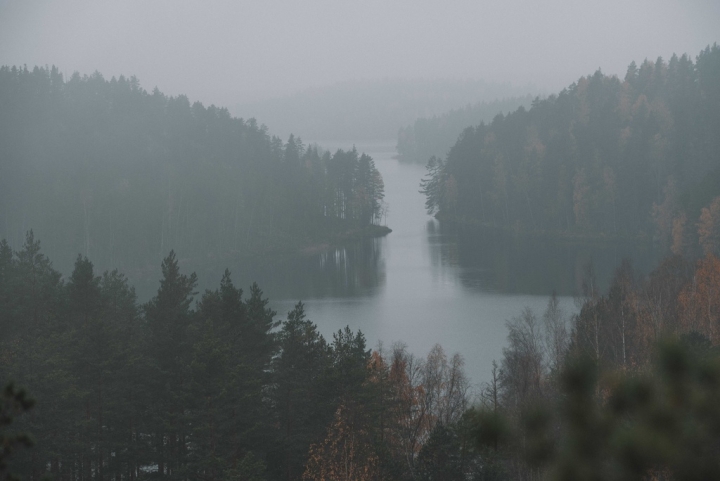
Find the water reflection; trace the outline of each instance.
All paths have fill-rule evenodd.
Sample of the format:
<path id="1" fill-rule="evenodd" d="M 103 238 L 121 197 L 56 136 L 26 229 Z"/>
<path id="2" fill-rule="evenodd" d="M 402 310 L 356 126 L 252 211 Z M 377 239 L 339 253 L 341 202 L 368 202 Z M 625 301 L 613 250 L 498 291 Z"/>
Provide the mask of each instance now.
<path id="1" fill-rule="evenodd" d="M 550 295 L 554 289 L 559 295 L 571 296 L 580 292 L 586 265 L 592 262 L 598 282 L 602 289 L 606 289 L 622 259 L 629 258 L 638 273 L 648 273 L 658 262 L 658 252 L 651 244 L 632 241 L 577 242 L 524 237 L 487 229 L 463 227 L 431 220 L 426 223 L 427 242 L 433 269 L 436 276 L 444 276 L 450 271 L 456 275 L 464 287 L 472 291 L 505 294 Z"/>
<path id="2" fill-rule="evenodd" d="M 188 263 L 182 266 L 185 272 L 197 272 L 199 288 L 217 289 L 225 267 L 231 269 L 233 282 L 238 286 L 245 288 L 256 281 L 270 299 L 286 299 L 337 298 L 375 296 L 384 285 L 386 277 L 384 259 L 382 252 L 383 239 L 367 239 L 362 241 L 332 248 L 316 254 L 304 255 L 278 261 L 246 260 L 242 262 L 214 262 L 198 264 Z"/>
<path id="3" fill-rule="evenodd" d="M 317 260 L 317 274 L 313 276 L 313 293 L 306 297 L 351 297 L 376 295 L 385 283 L 385 265 L 382 253 L 383 239 L 367 239 L 347 246 L 336 248 L 320 254 Z"/>
<path id="4" fill-rule="evenodd" d="M 320 253 L 276 260 L 246 259 L 242 261 L 224 260 L 211 260 L 203 262 L 180 259 L 180 266 L 183 273 L 195 272 L 198 277 L 198 292 L 217 289 L 226 268 L 230 270 L 234 284 L 246 290 L 254 281 L 260 286 L 266 296 L 275 299 L 348 298 L 374 296 L 381 291 L 386 281 L 386 271 L 383 250 L 385 239 L 367 239 L 362 241 L 328 249 Z M 131 283 L 135 288 L 140 302 L 145 302 L 157 294 L 160 268 L 130 276 Z"/>

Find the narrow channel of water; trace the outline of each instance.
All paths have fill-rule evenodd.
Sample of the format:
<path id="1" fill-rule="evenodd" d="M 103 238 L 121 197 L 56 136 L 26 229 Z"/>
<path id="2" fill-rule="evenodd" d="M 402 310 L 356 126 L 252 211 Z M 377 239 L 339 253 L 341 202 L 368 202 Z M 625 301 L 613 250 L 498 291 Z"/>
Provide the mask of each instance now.
<path id="1" fill-rule="evenodd" d="M 425 166 L 401 163 L 395 157 L 394 141 L 356 146 L 358 150 L 372 156 L 385 181 L 386 202 L 390 205 L 386 223 L 394 230 L 387 237 L 362 241 L 279 265 L 231 266 L 236 284 L 245 287 L 252 281 L 257 281 L 282 319 L 299 299 L 304 303 L 309 318 L 330 341 L 334 332 L 347 326 L 364 333 L 371 348 L 382 342 L 387 349 L 395 342 L 404 342 L 413 353 L 423 356 L 438 342 L 449 356 L 458 351 L 466 359 L 466 371 L 475 384 L 487 381 L 493 360 L 500 361 L 507 334 L 505 321 L 520 314 L 526 305 L 541 316 L 553 291 L 559 294 L 562 306 L 568 314 L 576 310 L 573 298 L 583 277 L 583 266 L 593 260 L 600 285 L 606 285 L 623 257 L 630 257 L 645 273 L 655 260 L 652 251 L 633 244 L 565 243 L 530 241 L 465 229 L 459 230 L 442 225 L 425 212 L 423 195 L 418 192 L 420 179 L 425 175 Z M 325 149 L 352 148 L 352 143 L 335 144 L 319 142 Z"/>
<path id="2" fill-rule="evenodd" d="M 394 143 L 381 143 L 373 145 L 357 145 L 358 150 L 372 155 L 385 183 L 386 201 L 390 207 L 386 222 L 394 231 L 385 238 L 368 240 L 322 254 L 311 260 L 310 271 L 294 291 L 271 303 L 279 314 L 285 314 L 300 298 L 305 304 L 308 316 L 329 339 L 335 331 L 349 325 L 353 330 L 362 329 L 371 348 L 382 342 L 388 348 L 395 342 L 404 342 L 416 355 L 425 355 L 436 342 L 442 345 L 448 355 L 458 351 L 464 356 L 468 373 L 475 384 L 487 380 L 493 359 L 500 360 L 507 333 L 504 320 L 520 314 L 525 305 L 542 314 L 553 287 L 546 286 L 545 292 L 510 288 L 499 289 L 491 274 L 481 266 L 464 266 L 458 257 L 463 255 L 458 245 L 458 234 L 441 230 L 437 221 L 426 214 L 423 195 L 418 192 L 420 179 L 426 174 L 423 166 L 402 163 L 395 159 Z M 565 296 L 560 300 L 568 311 L 574 309 L 572 298 Z M 350 144 L 328 146 L 334 148 L 352 148 Z"/>

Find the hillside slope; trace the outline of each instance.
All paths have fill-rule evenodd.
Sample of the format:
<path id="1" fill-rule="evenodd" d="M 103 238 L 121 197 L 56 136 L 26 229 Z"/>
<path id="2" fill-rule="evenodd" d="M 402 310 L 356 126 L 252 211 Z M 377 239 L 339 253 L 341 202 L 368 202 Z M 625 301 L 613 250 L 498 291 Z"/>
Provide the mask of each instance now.
<path id="1" fill-rule="evenodd" d="M 490 123 L 466 129 L 445 159 L 435 157 L 428 163 L 429 174 L 422 184 L 429 211 L 443 218 L 524 232 L 549 233 L 556 235 L 618 237 L 653 237 L 678 251 L 698 245 L 693 232 L 702 212 L 720 192 L 720 47 L 714 45 L 701 51 L 694 63 L 688 55 L 630 65 L 624 80 L 600 73 L 581 78 L 559 94 L 535 101 L 529 109 L 521 108 L 506 116 L 499 116 Z M 720 225 L 720 219 L 708 220 L 711 231 Z"/>
<path id="2" fill-rule="evenodd" d="M 99 269 L 119 267 L 127 271 L 153 266 L 173 248 L 185 258 L 206 259 L 271 254 L 323 241 L 378 222 L 383 196 L 383 182 L 371 158 L 354 151 L 331 154 L 305 145 L 291 135 L 285 143 L 252 120 L 233 118 L 226 109 L 189 102 L 186 96 L 168 97 L 157 90 L 146 92 L 135 78 L 104 79 L 100 74 L 85 77 L 76 74 L 66 81 L 56 69 L 1 67 L 0 72 L 0 238 L 6 238 L 14 246 L 20 246 L 30 228 L 43 239 L 46 252 L 58 260 L 61 271 L 68 272 L 77 253 L 93 257 Z"/>

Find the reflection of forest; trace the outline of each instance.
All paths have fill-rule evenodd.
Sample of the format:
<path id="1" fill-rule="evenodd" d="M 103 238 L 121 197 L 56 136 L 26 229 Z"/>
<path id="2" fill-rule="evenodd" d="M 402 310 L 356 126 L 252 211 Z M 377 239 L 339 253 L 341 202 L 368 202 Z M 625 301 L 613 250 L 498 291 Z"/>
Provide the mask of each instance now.
<path id="1" fill-rule="evenodd" d="M 629 259 L 638 273 L 647 273 L 656 265 L 660 255 L 652 245 L 635 242 L 573 242 L 513 235 L 495 230 L 452 226 L 450 223 L 428 222 L 427 236 L 434 270 L 449 266 L 453 267 L 463 286 L 472 290 L 517 294 L 550 295 L 554 290 L 559 295 L 573 295 L 579 292 L 586 265 L 592 262 L 597 280 L 602 289 L 607 289 L 616 268 L 624 258 Z"/>
<path id="2" fill-rule="evenodd" d="M 320 254 L 317 258 L 317 267 L 311 269 L 316 290 L 315 294 L 320 296 L 345 297 L 361 296 L 370 293 L 385 283 L 385 272 L 381 244 L 384 240 L 377 238 L 373 238 L 345 246 L 335 248 Z"/>
<path id="3" fill-rule="evenodd" d="M 336 247 L 315 255 L 299 256 L 279 261 L 269 261 L 265 259 L 244 260 L 239 264 L 229 264 L 236 284 L 246 290 L 255 281 L 268 297 L 275 299 L 303 299 L 333 297 L 352 297 L 370 295 L 385 284 L 385 265 L 382 253 L 383 238 L 371 238 L 346 245 Z M 200 291 L 217 283 L 222 277 L 226 265 L 216 262 L 210 263 L 186 263 L 182 268 L 188 272 L 197 272 Z M 140 300 L 150 298 L 157 289 L 158 278 L 160 274 L 159 269 L 142 278 L 134 281 Z"/>

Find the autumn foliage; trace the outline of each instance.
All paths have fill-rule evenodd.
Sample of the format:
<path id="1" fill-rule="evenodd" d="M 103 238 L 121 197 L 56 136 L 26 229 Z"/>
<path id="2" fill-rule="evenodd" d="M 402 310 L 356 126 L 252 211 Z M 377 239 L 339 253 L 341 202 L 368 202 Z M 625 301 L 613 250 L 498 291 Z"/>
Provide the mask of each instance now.
<path id="1" fill-rule="evenodd" d="M 388 479 L 397 477 L 415 479 L 419 477 L 421 453 L 427 452 L 430 440 L 436 430 L 450 428 L 460 421 L 468 406 L 468 381 L 464 374 L 462 358 L 456 354 L 449 359 L 439 345 L 433 347 L 425 359 L 409 354 L 404 345 L 398 344 L 388 354 L 381 350 L 371 352 L 367 367 L 367 376 L 362 388 L 351 397 L 345 397 L 339 405 L 322 441 L 311 446 L 303 479 L 307 481 Z"/>
<path id="2" fill-rule="evenodd" d="M 693 281 L 682 290 L 678 299 L 680 310 L 680 322 L 682 330 L 688 332 L 695 331 L 705 336 L 715 345 L 720 344 L 720 259 L 712 254 L 708 254 L 705 258 L 699 260 Z"/>
<path id="3" fill-rule="evenodd" d="M 720 259 L 711 252 L 694 262 L 679 256 L 668 257 L 647 277 L 638 276 L 626 260 L 618 268 L 606 294 L 599 291 L 591 269 L 586 270 L 579 312 L 568 322 L 572 329 L 560 363 L 547 341 L 550 330 L 543 332 L 539 318 L 529 308 L 508 323 L 508 343 L 499 369 L 493 368 L 493 380 L 483 392 L 484 407 L 473 415 L 476 440 L 486 447 L 485 464 L 498 468 L 502 479 L 598 480 L 603 479 L 652 480 L 691 480 L 718 479 L 720 442 L 718 398 L 720 390 Z M 551 301 L 542 322 L 549 327 L 554 310 Z"/>
<path id="4" fill-rule="evenodd" d="M 303 479 L 315 481 L 367 481 L 376 479 L 379 461 L 378 457 L 375 453 L 367 422 L 361 408 L 353 402 L 339 405 L 332 423 L 328 428 L 327 438 L 321 443 L 312 445 Z"/>

